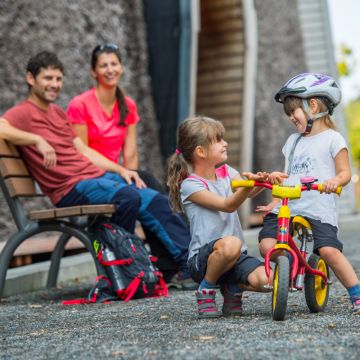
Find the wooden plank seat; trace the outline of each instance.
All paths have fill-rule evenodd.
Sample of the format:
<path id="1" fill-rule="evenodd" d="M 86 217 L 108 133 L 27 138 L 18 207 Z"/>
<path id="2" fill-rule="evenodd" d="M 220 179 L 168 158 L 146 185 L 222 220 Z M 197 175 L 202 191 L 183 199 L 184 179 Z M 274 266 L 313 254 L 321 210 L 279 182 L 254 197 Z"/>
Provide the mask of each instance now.
<path id="1" fill-rule="evenodd" d="M 60 233 L 55 249 L 52 254 L 50 267 L 48 276 L 47 287 L 52 287 L 56 285 L 61 258 L 64 252 L 65 246 L 71 237 L 75 237 L 83 243 L 87 250 L 91 252 L 94 258 L 95 264 L 98 274 L 102 274 L 102 268 L 98 263 L 92 246 L 92 242 L 87 229 L 87 221 L 78 222 L 72 221 L 75 217 L 87 215 L 92 218 L 104 214 L 111 214 L 115 212 L 115 205 L 109 204 L 73 206 L 69 207 L 32 210 L 27 213 L 19 199 L 24 198 L 44 196 L 39 189 L 21 157 L 21 155 L 16 147 L 0 138 L 0 183 L 3 195 L 9 207 L 18 231 L 8 239 L 0 254 L 0 299 L 1 297 L 5 283 L 6 273 L 11 259 L 17 247 L 24 241 L 30 237 L 45 232 L 53 231 Z"/>
<path id="2" fill-rule="evenodd" d="M 115 206 L 112 204 L 104 204 L 100 205 L 88 205 L 60 208 L 46 209 L 42 210 L 30 211 L 28 215 L 30 220 L 47 220 L 72 216 L 94 215 L 97 214 L 109 214 L 115 212 Z"/>

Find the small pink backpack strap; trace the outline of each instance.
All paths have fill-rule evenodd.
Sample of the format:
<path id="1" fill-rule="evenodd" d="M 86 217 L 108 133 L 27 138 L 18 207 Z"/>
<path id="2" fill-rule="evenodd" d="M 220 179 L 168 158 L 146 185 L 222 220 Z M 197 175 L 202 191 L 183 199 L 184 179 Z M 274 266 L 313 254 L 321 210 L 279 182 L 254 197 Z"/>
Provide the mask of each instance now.
<path id="1" fill-rule="evenodd" d="M 228 171 L 227 165 L 225 164 L 221 166 L 216 169 L 215 172 L 218 178 L 223 178 L 230 177 L 230 175 Z"/>
<path id="2" fill-rule="evenodd" d="M 188 179 L 191 178 L 196 179 L 200 181 L 205 185 L 208 190 L 209 188 L 208 183 L 203 179 L 195 175 L 190 175 L 186 178 Z"/>

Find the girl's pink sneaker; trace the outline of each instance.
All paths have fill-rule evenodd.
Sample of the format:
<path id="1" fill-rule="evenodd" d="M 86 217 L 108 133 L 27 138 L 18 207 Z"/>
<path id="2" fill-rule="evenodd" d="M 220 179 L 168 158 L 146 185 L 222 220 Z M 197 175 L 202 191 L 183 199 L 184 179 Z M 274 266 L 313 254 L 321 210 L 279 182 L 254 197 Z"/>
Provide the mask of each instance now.
<path id="1" fill-rule="evenodd" d="M 196 297 L 198 308 L 198 318 L 216 318 L 221 316 L 221 313 L 217 308 L 215 300 L 216 295 L 216 291 L 213 289 L 201 289 L 196 292 Z"/>

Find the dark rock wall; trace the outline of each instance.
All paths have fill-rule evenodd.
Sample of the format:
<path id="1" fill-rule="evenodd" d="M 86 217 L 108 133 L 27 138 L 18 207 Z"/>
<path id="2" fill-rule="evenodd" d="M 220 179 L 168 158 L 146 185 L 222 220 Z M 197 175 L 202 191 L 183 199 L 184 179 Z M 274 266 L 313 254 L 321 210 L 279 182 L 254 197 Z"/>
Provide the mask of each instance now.
<path id="1" fill-rule="evenodd" d="M 301 32 L 296 1 L 278 0 L 255 0 L 258 24 L 258 61 L 255 110 L 255 136 L 254 171 L 262 170 L 266 171 L 283 170 L 284 160 L 281 150 L 287 138 L 294 130 L 283 110 L 282 106 L 274 101 L 274 96 L 279 88 L 292 76 L 306 71 L 305 58 L 303 51 Z M 265 191 L 253 201 L 254 205 L 269 200 L 269 192 Z"/>
<path id="2" fill-rule="evenodd" d="M 125 69 L 125 74 L 122 80 L 122 86 L 126 93 L 135 99 L 142 120 L 139 124 L 139 144 L 140 162 L 143 168 L 151 171 L 161 180 L 163 175 L 159 147 L 156 117 L 152 100 L 150 79 L 148 73 L 145 27 L 141 0 L 54 0 L 0 0 L 0 51 L 1 55 L 0 78 L 0 89 L 1 95 L 0 114 L 27 96 L 27 88 L 25 80 L 25 68 L 29 57 L 44 49 L 56 52 L 65 65 L 65 78 L 63 92 L 57 103 L 65 109 L 72 96 L 89 89 L 93 84 L 89 74 L 91 50 L 99 43 L 110 42 L 120 45 Z M 9 219 L 6 207 L 0 194 L 0 230 L 5 227 Z"/>

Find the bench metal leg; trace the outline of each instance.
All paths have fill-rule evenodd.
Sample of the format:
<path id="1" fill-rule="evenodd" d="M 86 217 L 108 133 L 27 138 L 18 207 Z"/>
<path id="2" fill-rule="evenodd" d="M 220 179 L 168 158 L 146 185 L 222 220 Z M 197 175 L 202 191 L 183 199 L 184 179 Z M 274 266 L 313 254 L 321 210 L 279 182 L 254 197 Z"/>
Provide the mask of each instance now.
<path id="1" fill-rule="evenodd" d="M 51 256 L 51 262 L 48 275 L 47 284 L 47 288 L 52 288 L 56 286 L 57 282 L 61 259 L 64 253 L 65 247 L 67 243 L 71 236 L 67 234 L 62 234 L 59 238 L 57 242 L 56 246 Z"/>
<path id="2" fill-rule="evenodd" d="M 6 243 L 0 255 L 0 299 L 2 296 L 5 284 L 6 276 L 8 267 L 12 257 L 15 251 L 20 244 L 28 238 L 33 235 L 37 233 L 38 226 L 35 224 L 26 228 L 26 230 L 18 232 L 11 237 Z"/>
<path id="3" fill-rule="evenodd" d="M 0 299 L 2 296 L 6 278 L 7 270 L 11 259 L 17 247 L 28 238 L 37 234 L 49 231 L 53 231 L 62 233 L 59 240 L 66 243 L 67 241 L 60 239 L 73 236 L 82 242 L 88 251 L 92 254 L 96 269 L 98 275 L 105 275 L 104 270 L 98 261 L 88 234 L 83 230 L 73 225 L 63 222 L 47 222 L 42 224 L 34 223 L 27 225 L 25 229 L 18 232 L 11 237 L 6 243 L 0 255 Z M 58 246 L 57 245 L 55 250 L 59 253 L 62 247 L 62 244 Z M 51 275 L 54 276 L 55 272 Z M 55 255 L 56 258 L 59 255 Z"/>

